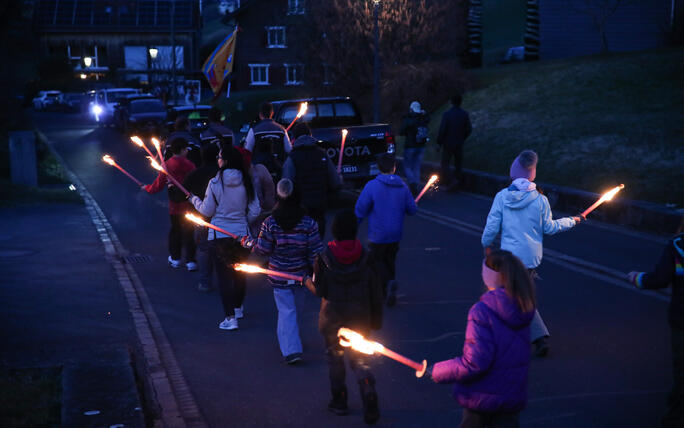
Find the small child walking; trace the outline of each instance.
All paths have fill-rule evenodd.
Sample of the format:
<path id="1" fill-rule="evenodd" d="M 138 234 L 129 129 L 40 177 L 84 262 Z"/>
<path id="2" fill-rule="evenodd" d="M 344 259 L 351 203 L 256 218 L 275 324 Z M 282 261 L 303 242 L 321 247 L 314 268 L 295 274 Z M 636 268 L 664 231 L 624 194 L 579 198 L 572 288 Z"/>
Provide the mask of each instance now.
<path id="1" fill-rule="evenodd" d="M 255 253 L 268 258 L 268 269 L 303 276 L 312 274 L 315 257 L 322 251 L 323 247 L 316 222 L 306 214 L 306 210 L 302 207 L 299 193 L 290 179 L 281 179 L 277 185 L 277 202 L 272 214 L 264 220 L 254 249 Z M 286 280 L 279 277 L 268 276 L 269 281 L 273 287 L 274 297 L 278 312 L 277 335 L 281 352 L 287 364 L 294 364 L 302 360 L 302 346 L 299 330 L 301 314 L 306 297 L 306 291 L 302 285 L 292 280 Z"/>
<path id="2" fill-rule="evenodd" d="M 368 227 L 369 257 L 373 260 L 383 285 L 383 292 L 387 300 L 387 306 L 391 307 L 395 305 L 397 288 L 395 263 L 403 228 L 405 214 L 412 215 L 418 211 L 412 195 L 406 184 L 396 174 L 396 162 L 394 156 L 388 153 L 384 153 L 378 157 L 378 167 L 381 174 L 366 184 L 357 201 L 355 208 L 355 213 L 360 222 L 368 216 Z"/>
<path id="3" fill-rule="evenodd" d="M 341 327 L 347 327 L 366 335 L 372 330 L 381 329 L 383 300 L 382 286 L 372 267 L 368 253 L 357 238 L 358 221 L 354 213 L 349 209 L 337 214 L 333 221 L 332 232 L 334 238 L 316 259 L 313 278 L 306 278 L 304 283 L 311 292 L 322 299 L 319 317 L 319 330 L 324 336 L 331 388 L 332 398 L 328 406 L 329 410 L 339 415 L 348 414 L 344 351 L 336 334 Z M 364 419 L 367 424 L 375 423 L 380 417 L 377 394 L 375 390 L 375 379 L 368 364 L 368 356 L 356 351 L 349 351 L 347 355 L 353 372 L 359 385 L 364 409 Z"/>
<path id="4" fill-rule="evenodd" d="M 454 396 L 464 410 L 460 428 L 493 427 L 518 427 L 518 413 L 525 408 L 527 397 L 527 381 L 530 358 L 529 336 L 530 324 L 535 312 L 535 295 L 533 283 L 523 263 L 509 251 L 495 250 L 488 254 L 482 264 L 482 278 L 489 291 L 482 295 L 479 302 L 472 306 L 468 314 L 465 343 L 462 356 L 434 364 L 428 370 L 428 374 L 436 383 L 454 383 Z"/>

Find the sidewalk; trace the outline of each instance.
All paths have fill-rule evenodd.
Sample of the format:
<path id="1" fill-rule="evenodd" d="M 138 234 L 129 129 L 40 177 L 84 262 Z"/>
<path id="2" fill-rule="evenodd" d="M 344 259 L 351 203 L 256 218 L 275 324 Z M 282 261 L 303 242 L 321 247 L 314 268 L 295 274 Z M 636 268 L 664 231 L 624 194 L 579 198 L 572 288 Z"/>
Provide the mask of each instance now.
<path id="1" fill-rule="evenodd" d="M 61 367 L 61 426 L 111 426 L 119 424 L 128 427 L 144 427 L 144 419 L 131 361 L 136 342 L 132 320 L 122 291 L 85 207 L 78 204 L 37 204 L 3 208 L 0 213 L 0 299 L 2 306 L 0 313 L 0 368 Z"/>

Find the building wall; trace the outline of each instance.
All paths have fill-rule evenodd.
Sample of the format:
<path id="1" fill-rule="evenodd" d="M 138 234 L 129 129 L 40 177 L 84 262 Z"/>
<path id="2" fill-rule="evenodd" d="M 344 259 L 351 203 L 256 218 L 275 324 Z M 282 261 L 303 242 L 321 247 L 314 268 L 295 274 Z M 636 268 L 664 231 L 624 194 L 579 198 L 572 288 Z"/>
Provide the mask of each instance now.
<path id="1" fill-rule="evenodd" d="M 592 0 L 539 0 L 540 24 L 540 59 L 548 59 L 600 53 L 602 48 L 600 34 L 592 22 L 590 16 L 577 10 Z M 666 41 L 666 33 L 670 24 L 671 0 L 624 0 L 623 3 L 607 21 L 606 32 L 609 51 L 632 51 L 653 48 L 664 45 Z"/>

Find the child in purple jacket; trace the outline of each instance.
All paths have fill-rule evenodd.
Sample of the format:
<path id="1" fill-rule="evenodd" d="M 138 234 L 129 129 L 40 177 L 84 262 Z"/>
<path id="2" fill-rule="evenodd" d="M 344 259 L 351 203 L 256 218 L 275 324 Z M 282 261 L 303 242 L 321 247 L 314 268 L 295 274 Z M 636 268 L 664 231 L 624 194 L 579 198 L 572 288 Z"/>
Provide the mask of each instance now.
<path id="1" fill-rule="evenodd" d="M 460 427 L 518 427 L 518 413 L 525 407 L 527 399 L 527 380 L 530 357 L 529 338 L 529 326 L 535 311 L 535 297 L 534 288 L 526 268 L 516 256 L 506 250 L 496 250 L 488 254 L 482 266 L 482 278 L 488 290 L 469 311 L 465 342 L 462 356 L 434 364 L 427 372 L 436 383 L 454 383 L 454 397 L 464 409 L 463 417 Z"/>

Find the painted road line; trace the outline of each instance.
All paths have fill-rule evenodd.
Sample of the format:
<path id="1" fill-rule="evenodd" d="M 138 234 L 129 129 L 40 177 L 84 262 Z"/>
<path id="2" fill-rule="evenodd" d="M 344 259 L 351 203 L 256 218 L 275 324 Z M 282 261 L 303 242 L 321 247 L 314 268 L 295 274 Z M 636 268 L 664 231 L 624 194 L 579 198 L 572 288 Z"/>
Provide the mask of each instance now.
<path id="1" fill-rule="evenodd" d="M 208 426 L 204 420 L 178 364 L 172 349 L 143 285 L 131 264 L 122 262 L 127 253 L 100 207 L 77 176 L 69 168 L 61 156 L 49 142 L 48 147 L 64 168 L 68 177 L 76 186 L 85 203 L 88 212 L 104 247 L 107 259 L 114 269 L 125 296 L 146 364 L 146 375 L 154 394 L 153 399 L 158 403 L 160 419 L 156 422 L 165 427 L 184 427 L 203 428 Z"/>

